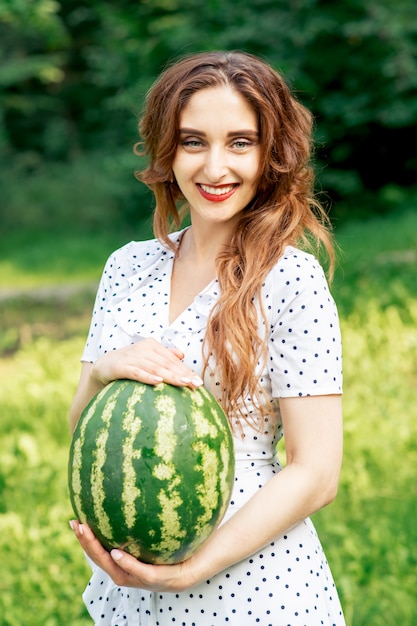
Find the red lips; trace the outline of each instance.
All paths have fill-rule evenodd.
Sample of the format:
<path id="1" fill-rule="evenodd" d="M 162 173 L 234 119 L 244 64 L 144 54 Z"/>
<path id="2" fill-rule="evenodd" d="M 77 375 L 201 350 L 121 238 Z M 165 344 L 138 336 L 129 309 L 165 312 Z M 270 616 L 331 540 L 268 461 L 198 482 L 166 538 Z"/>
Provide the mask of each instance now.
<path id="1" fill-rule="evenodd" d="M 201 184 L 197 184 L 198 189 L 203 198 L 212 202 L 221 202 L 226 200 L 232 196 L 238 187 L 238 184 L 230 184 L 218 186 L 204 185 L 204 189 Z M 217 193 L 213 193 L 215 189 Z M 211 192 L 208 190 L 214 190 Z"/>

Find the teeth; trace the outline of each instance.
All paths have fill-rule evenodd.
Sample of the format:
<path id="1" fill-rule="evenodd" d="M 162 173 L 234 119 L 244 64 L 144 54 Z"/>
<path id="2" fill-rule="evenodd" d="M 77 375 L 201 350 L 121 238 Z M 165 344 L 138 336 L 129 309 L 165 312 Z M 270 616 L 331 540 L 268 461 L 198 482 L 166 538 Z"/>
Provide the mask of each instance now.
<path id="1" fill-rule="evenodd" d="M 218 187 L 214 187 L 206 185 L 200 184 L 201 189 L 205 192 L 212 195 L 218 195 L 218 196 L 227 194 L 228 193 L 234 189 L 235 185 L 233 184 L 226 186 Z"/>

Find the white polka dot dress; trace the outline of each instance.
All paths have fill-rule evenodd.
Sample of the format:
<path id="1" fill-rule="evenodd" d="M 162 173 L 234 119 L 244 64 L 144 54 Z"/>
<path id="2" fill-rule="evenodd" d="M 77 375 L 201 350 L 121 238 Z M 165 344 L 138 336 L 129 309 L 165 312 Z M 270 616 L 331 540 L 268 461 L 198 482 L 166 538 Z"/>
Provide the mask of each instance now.
<path id="1" fill-rule="evenodd" d="M 311 520 L 307 519 L 259 552 L 190 590 L 180 593 L 154 593 L 138 589 L 117 587 L 101 569 L 91 563 L 93 575 L 82 597 L 96 626 L 343 626 L 345 622 L 337 593 L 328 564 Z M 224 521 L 232 515 L 281 468 L 276 451 L 277 443 L 282 435 L 279 415 L 278 398 L 341 393 L 341 345 L 337 311 L 320 266 L 314 257 L 293 247 L 288 247 L 282 257 L 266 278 L 262 294 L 268 325 L 268 362 L 261 372 L 261 383 L 276 415 L 276 423 L 266 422 L 262 434 L 243 423 L 243 437 L 238 434 L 234 437 L 236 462 L 234 491 Z M 132 242 L 112 254 L 106 265 L 98 291 L 89 334 L 82 360 L 94 362 L 101 354 L 151 336 L 168 346 L 177 346 L 185 355 L 185 363 L 201 376 L 203 367 L 202 344 L 208 316 L 219 295 L 217 280 L 212 281 L 173 323 L 169 325 L 170 280 L 174 257 L 159 241 Z M 260 315 L 260 333 L 265 333 Z M 173 239 L 179 239 L 181 233 L 176 233 Z"/>

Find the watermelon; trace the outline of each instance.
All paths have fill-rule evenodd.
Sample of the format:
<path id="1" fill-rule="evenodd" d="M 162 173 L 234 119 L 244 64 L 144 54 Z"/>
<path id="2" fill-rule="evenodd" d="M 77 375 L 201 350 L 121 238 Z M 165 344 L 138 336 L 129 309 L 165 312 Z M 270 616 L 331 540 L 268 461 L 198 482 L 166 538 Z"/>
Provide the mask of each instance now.
<path id="1" fill-rule="evenodd" d="M 191 389 L 162 383 L 154 386 L 128 380 L 117 380 L 108 385 L 92 399 L 81 415 L 71 441 L 68 472 L 70 500 L 76 516 L 82 523 L 87 523 L 106 549 L 121 548 L 146 563 L 168 564 L 180 562 L 190 557 L 212 533 L 223 517 L 230 500 L 234 478 L 234 447 L 228 420 L 219 404 L 205 388 Z"/>

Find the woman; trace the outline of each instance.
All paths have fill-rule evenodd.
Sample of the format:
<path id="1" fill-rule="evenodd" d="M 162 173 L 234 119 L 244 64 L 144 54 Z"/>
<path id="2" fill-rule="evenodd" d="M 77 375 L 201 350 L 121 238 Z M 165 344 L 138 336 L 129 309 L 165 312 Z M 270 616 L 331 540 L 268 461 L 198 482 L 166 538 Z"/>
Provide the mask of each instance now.
<path id="1" fill-rule="evenodd" d="M 215 394 L 227 412 L 236 445 L 235 489 L 224 521 L 197 553 L 179 565 L 155 566 L 141 563 L 121 550 L 105 551 L 87 526 L 70 522 L 94 572 L 83 598 L 96 625 L 143 625 L 250 626 L 343 625 L 344 619 L 332 577 L 309 516 L 335 498 L 342 459 L 341 378 L 340 336 L 336 309 L 319 262 L 302 248 L 311 241 L 334 257 L 321 206 L 313 199 L 313 175 L 309 164 L 312 122 L 310 113 L 293 97 L 281 76 L 260 59 L 240 52 L 210 52 L 190 56 L 167 68 L 149 92 L 140 130 L 150 162 L 141 179 L 156 193 L 155 241 L 129 243 L 109 258 L 101 282 L 83 360 L 81 377 L 70 415 L 72 429 L 91 396 L 113 379 L 130 378 L 154 385 L 161 381 L 193 388 L 203 384 Z M 171 224 L 180 228 L 178 202 L 188 206 L 192 226 L 172 233 Z M 286 465 L 281 467 L 275 451 L 283 430 L 286 443 Z"/>

